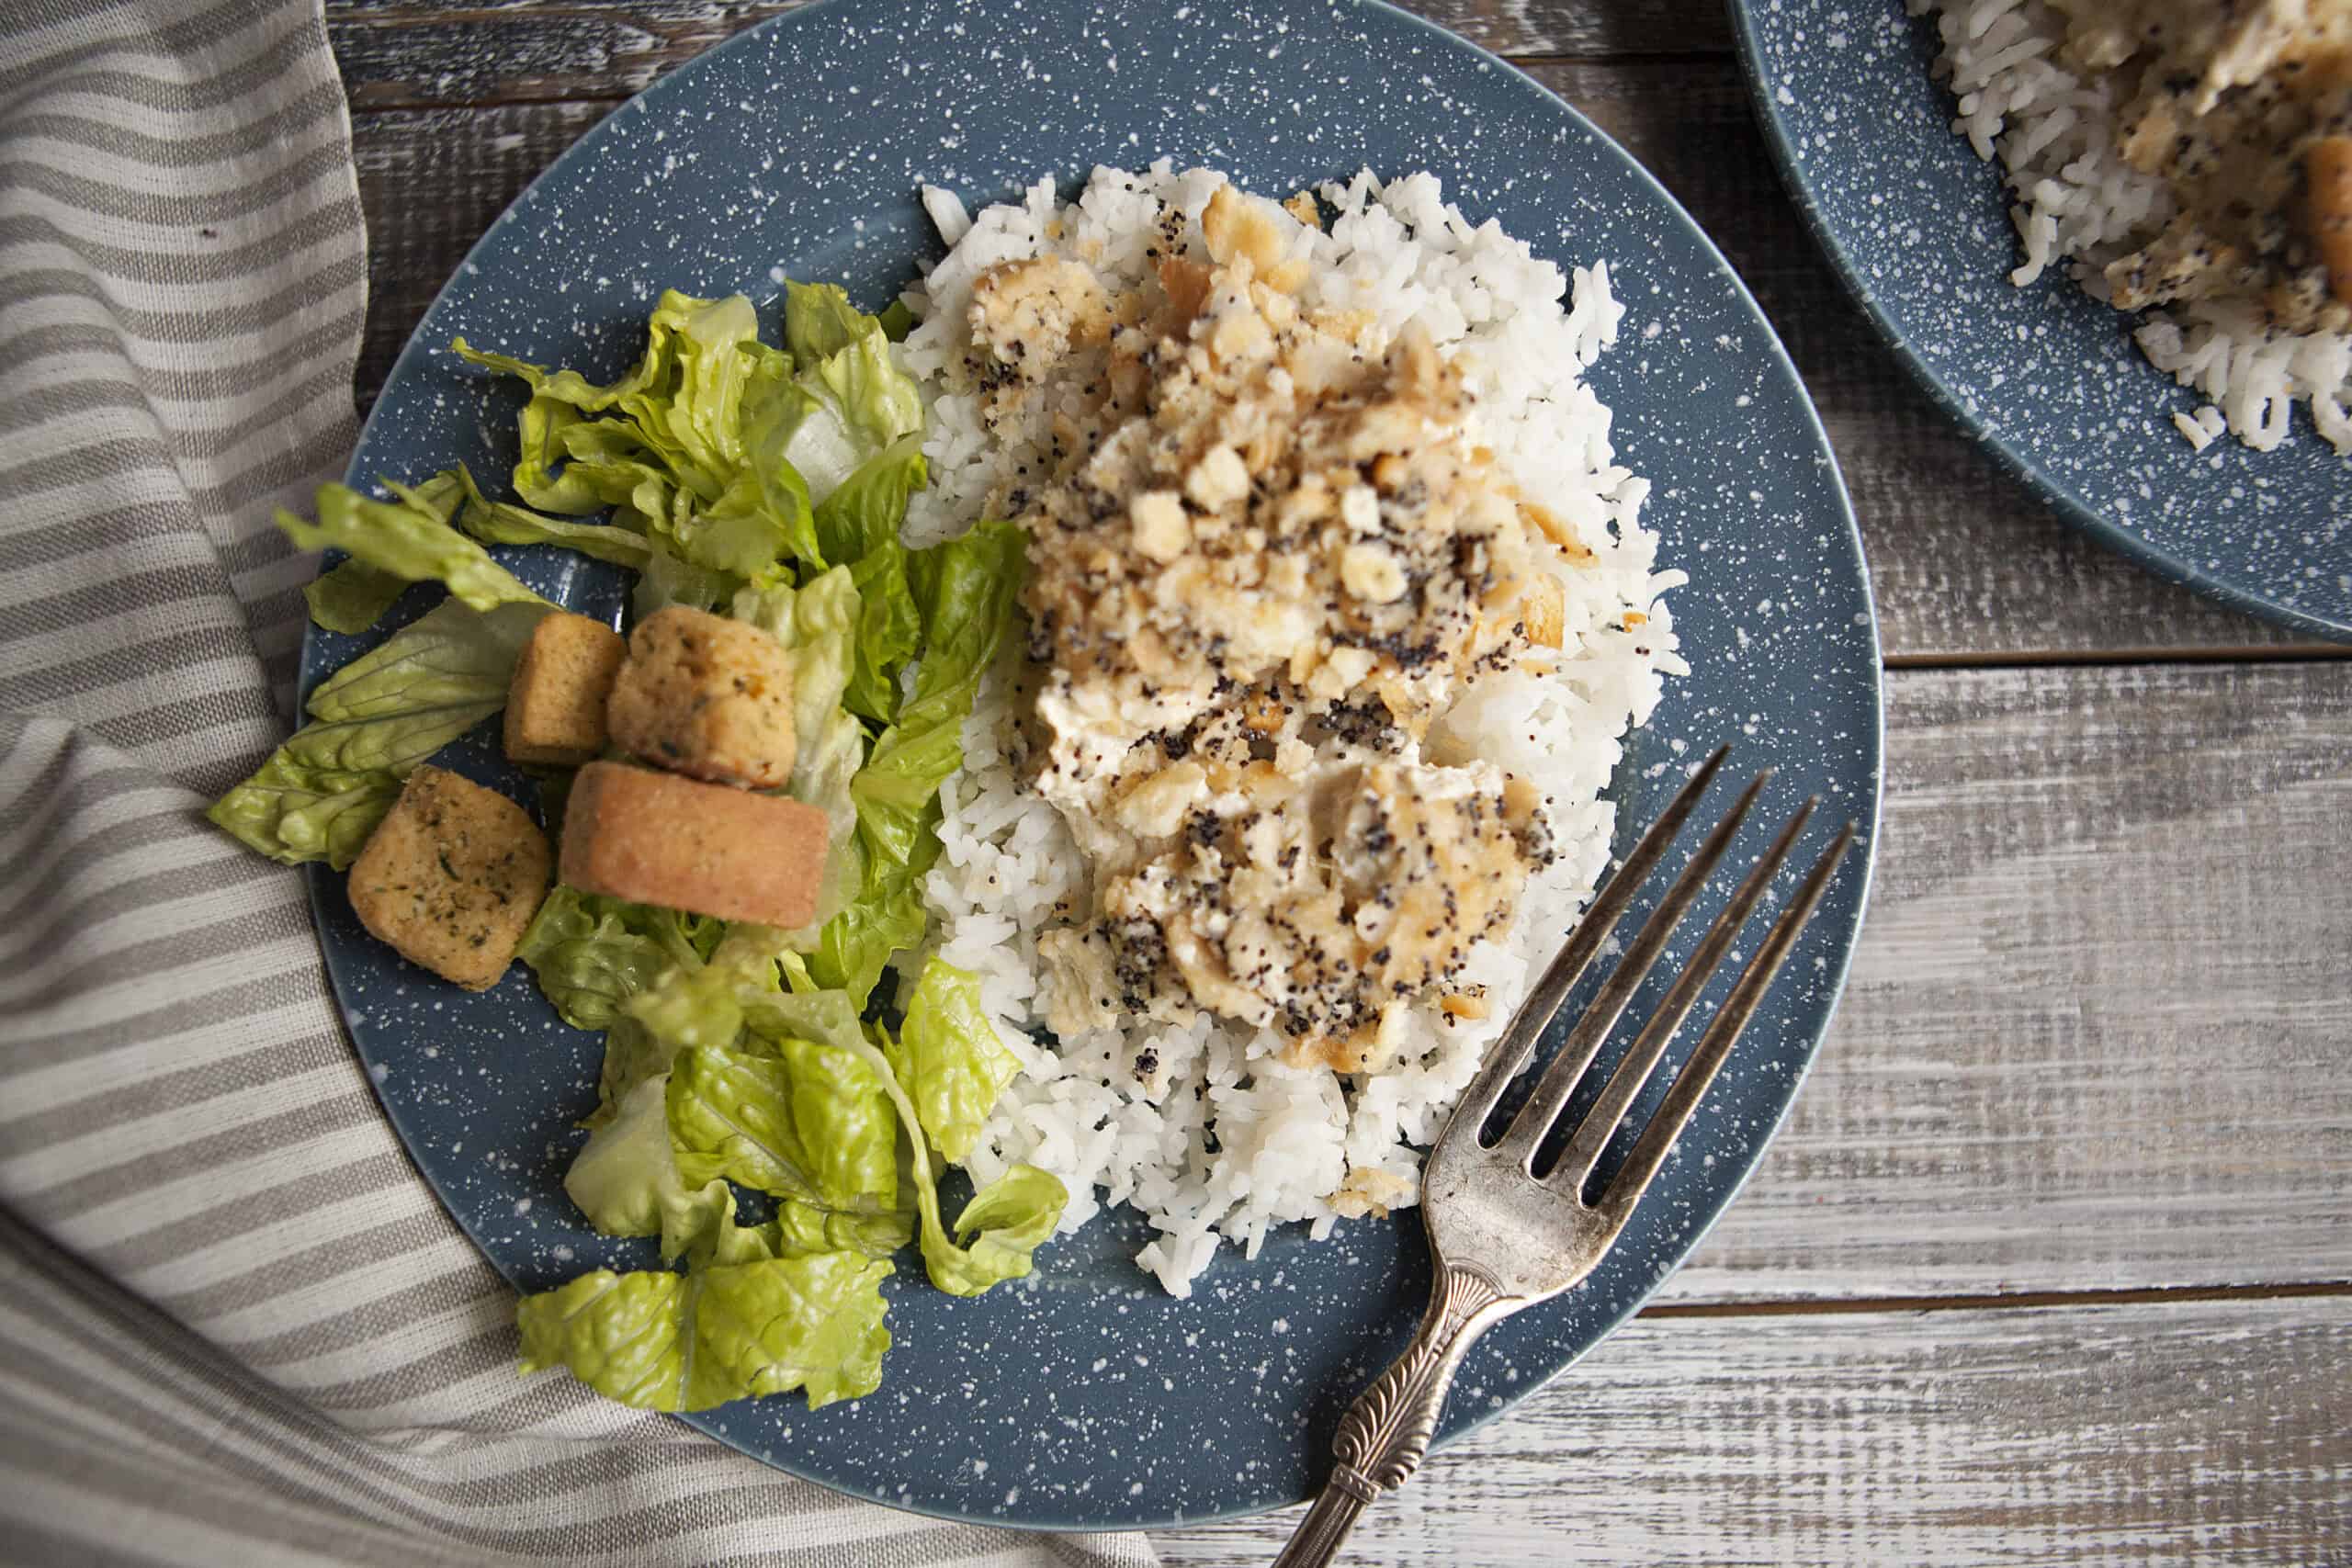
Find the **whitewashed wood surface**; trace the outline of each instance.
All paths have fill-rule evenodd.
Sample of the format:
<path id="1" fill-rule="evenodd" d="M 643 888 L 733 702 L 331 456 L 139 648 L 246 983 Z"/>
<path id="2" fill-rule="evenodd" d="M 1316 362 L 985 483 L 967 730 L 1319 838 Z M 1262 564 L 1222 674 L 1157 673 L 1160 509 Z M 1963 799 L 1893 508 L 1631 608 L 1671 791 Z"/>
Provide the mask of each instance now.
<path id="1" fill-rule="evenodd" d="M 1369 1565 L 1573 1563 L 2352 1563 L 2352 650 L 2303 644 L 2158 583 L 2068 533 L 1944 423 L 1881 348 L 1805 239 L 1754 130 L 1714 0 L 1424 0 L 1418 9 L 1520 62 L 1628 145 L 1710 229 L 1774 318 L 1822 410 L 1864 523 L 1888 650 L 1890 787 L 1877 894 L 1846 1003 L 1796 1111 L 1740 1201 L 1646 1314 L 1541 1393 L 1433 1458 L 1415 1484 L 1369 1515 L 1352 1560 Z M 554 154 L 659 73 L 785 5 L 769 0 L 568 0 L 559 6 L 330 0 L 372 227 L 367 393 L 470 242 Z M 1156 1534 L 1170 1562 L 1215 1565 L 1268 1559 L 1290 1523 L 1281 1516 Z"/>

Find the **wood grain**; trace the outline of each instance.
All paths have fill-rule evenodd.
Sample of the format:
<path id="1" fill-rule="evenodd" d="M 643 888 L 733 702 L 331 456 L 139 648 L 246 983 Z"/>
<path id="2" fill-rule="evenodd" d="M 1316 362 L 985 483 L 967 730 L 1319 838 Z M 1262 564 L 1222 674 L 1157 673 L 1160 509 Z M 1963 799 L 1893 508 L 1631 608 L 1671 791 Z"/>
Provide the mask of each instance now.
<path id="1" fill-rule="evenodd" d="M 1433 1456 L 1411 1484 L 1367 1511 L 1348 1561 L 1393 1568 L 1637 1563 L 1871 1565 L 2327 1564 L 2352 1561 L 2352 1455 L 2343 1415 L 2352 1404 L 2352 1297 L 2311 1300 L 1636 1321 L 1516 1411 Z M 1153 1535 L 1170 1568 L 1268 1562 L 1298 1515 L 1283 1513 Z"/>
<path id="2" fill-rule="evenodd" d="M 354 152 L 367 223 L 369 254 L 368 311 L 356 382 L 361 408 L 369 406 L 416 323 L 474 243 L 538 173 L 614 107 L 608 103 L 565 103 L 479 109 L 446 109 L 354 115 Z"/>
<path id="3" fill-rule="evenodd" d="M 2352 1280 L 2352 1077 L 2343 1070 L 2352 1023 L 2352 663 L 1903 671 L 1889 677 L 1889 789 L 1873 900 L 1844 1003 L 1792 1114 L 1746 1192 L 1666 1292 L 1670 1302 L 1897 1296 Z"/>
<path id="4" fill-rule="evenodd" d="M 1946 420 L 1895 365 L 1805 236 L 1771 173 L 1736 73 L 1725 63 L 1542 66 L 1538 77 L 1599 121 L 1655 171 L 1724 246 L 1781 332 L 1824 415 L 1862 520 L 1890 658 L 1896 661 L 2154 656 L 2185 650 L 2292 649 L 2286 634 L 2160 583 L 2058 523 Z M 371 302 L 359 379 L 363 400 L 370 399 L 417 318 L 479 234 L 546 164 L 609 110 L 609 104 L 571 102 L 467 109 L 380 111 L 357 115 L 354 132 L 370 231 Z"/>
<path id="5" fill-rule="evenodd" d="M 806 0 L 561 0 L 554 5 L 515 0 L 461 6 L 328 0 L 329 29 L 356 108 L 439 107 L 623 97 L 744 28 L 794 8 Z M 1520 57 L 1723 54 L 1732 47 L 1726 16 L 1717 0 L 1617 0 L 1604 6 L 1569 0 L 1416 0 L 1407 6 L 1498 53 Z M 1205 21 L 1217 0 L 1205 0 L 1201 14 Z"/>

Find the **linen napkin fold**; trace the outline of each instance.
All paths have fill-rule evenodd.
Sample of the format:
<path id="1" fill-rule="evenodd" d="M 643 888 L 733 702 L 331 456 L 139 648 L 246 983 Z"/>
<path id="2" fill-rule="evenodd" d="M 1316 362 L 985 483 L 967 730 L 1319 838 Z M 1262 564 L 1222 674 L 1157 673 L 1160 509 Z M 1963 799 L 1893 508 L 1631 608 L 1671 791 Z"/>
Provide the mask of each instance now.
<path id="1" fill-rule="evenodd" d="M 200 812 L 284 736 L 311 559 L 292 553 L 267 518 L 340 470 L 353 441 L 352 374 L 365 311 L 366 252 L 345 100 L 316 0 L 8 0 L 0 31 L 0 1557 L 46 1563 L 442 1563 L 1148 1564 L 1141 1537 L 1023 1537 L 890 1512 L 779 1474 L 671 1420 L 605 1404 L 563 1377 L 517 1378 L 510 1292 L 410 1166 L 341 1031 L 298 878 L 210 830 Z"/>

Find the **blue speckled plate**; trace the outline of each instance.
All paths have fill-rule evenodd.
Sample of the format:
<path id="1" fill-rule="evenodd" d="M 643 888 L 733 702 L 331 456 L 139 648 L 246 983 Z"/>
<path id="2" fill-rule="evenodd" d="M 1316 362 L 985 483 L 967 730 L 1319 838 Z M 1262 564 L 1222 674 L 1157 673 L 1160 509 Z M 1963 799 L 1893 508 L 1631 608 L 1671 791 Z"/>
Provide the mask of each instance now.
<path id="1" fill-rule="evenodd" d="M 2270 453 L 2256 453 L 2227 437 L 2197 453 L 2170 422 L 2205 400 L 2147 363 L 2129 338 L 2130 319 L 2086 297 L 2057 266 L 2023 290 L 2007 281 L 2020 254 L 2001 171 L 1951 132 L 1953 96 L 1928 74 L 1938 51 L 1933 18 L 1909 18 L 1901 0 L 1729 0 L 1753 98 L 1774 156 L 1809 225 L 1896 355 L 1943 407 L 2061 515 L 2161 577 L 2299 632 L 2352 641 L 2352 463 L 2332 452 L 2299 409 L 2292 435 Z"/>
<path id="2" fill-rule="evenodd" d="M 674 73 L 585 137 L 488 232 L 424 321 L 369 421 L 351 477 L 423 477 L 462 457 L 489 475 L 510 464 L 514 396 L 443 352 L 452 335 L 607 374 L 624 367 L 659 288 L 772 295 L 781 276 L 839 279 L 873 308 L 936 248 L 912 197 L 918 180 L 947 182 L 978 205 L 1049 171 L 1074 182 L 1095 162 L 1209 162 L 1275 194 L 1368 165 L 1391 174 L 1432 168 L 1474 219 L 1490 215 L 1564 265 L 1607 257 L 1630 310 L 1623 341 L 1591 377 L 1614 409 L 1622 460 L 1657 481 L 1648 513 L 1692 582 L 1672 600 L 1696 675 L 1677 682 L 1616 784 L 1629 823 L 1646 821 L 1707 748 L 1735 740 L 1744 764 L 1780 763 L 1781 803 L 1818 791 L 1835 814 L 1876 826 L 1881 750 L 1878 643 L 1860 547 L 1830 451 L 1795 374 L 1745 289 L 1675 203 L 1600 134 L 1524 77 L 1449 35 L 1379 6 L 1283 0 L 1102 22 L 1086 0 L 835 2 L 772 21 Z M 944 1516 L 1055 1529 L 1146 1525 L 1254 1511 L 1302 1498 L 1324 1473 L 1337 1410 L 1406 1337 L 1426 1289 L 1418 1218 L 1351 1224 L 1323 1245 L 1283 1232 L 1252 1261 L 1222 1256 L 1186 1302 L 1166 1297 L 1127 1261 L 1145 1237 L 1125 1213 L 1046 1248 L 1037 1278 L 972 1302 L 944 1297 L 907 1269 L 891 1286 L 892 1350 L 878 1395 L 812 1414 L 795 1397 L 723 1408 L 696 1424 L 761 1459 L 845 1491 Z M 519 966 L 490 993 L 467 995 L 407 967 L 357 928 L 337 875 L 313 875 L 317 921 L 354 1036 L 400 1134 L 459 1221 L 519 1287 L 542 1290 L 593 1266 L 650 1267 L 650 1244 L 602 1240 L 581 1224 L 559 1182 L 594 1095 L 600 1041 L 560 1024 Z M 1448 1436 L 1490 1417 L 1594 1345 L 1671 1271 L 1736 1192 L 1793 1097 L 1839 990 L 1868 886 L 1868 853 L 1852 862 L 1770 1003 L 1613 1257 L 1582 1290 L 1497 1330 L 1471 1359 L 1446 1418 Z M 616 607 L 622 590 L 604 570 L 546 551 L 503 551 L 545 592 L 592 610 Z M 487 728 L 452 750 L 458 767 L 522 795 Z M 310 682 L 350 659 L 360 640 L 314 634 L 305 652 Z"/>

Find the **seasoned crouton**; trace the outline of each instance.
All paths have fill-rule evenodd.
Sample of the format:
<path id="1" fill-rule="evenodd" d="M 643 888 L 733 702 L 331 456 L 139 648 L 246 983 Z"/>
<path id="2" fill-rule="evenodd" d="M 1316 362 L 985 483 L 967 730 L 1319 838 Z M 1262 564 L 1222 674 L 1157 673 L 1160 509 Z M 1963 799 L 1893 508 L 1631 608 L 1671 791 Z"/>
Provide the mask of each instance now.
<path id="1" fill-rule="evenodd" d="M 581 769 L 568 801 L 560 872 L 566 886 L 628 900 L 790 929 L 807 925 L 814 916 L 828 849 L 829 820 L 821 810 L 786 797 L 754 794 L 612 762 L 597 761 Z"/>
<path id="2" fill-rule="evenodd" d="M 605 747 L 605 705 L 628 648 L 619 634 L 600 621 L 566 612 L 544 615 L 523 649 L 512 680 L 504 717 L 503 745 L 506 755 L 517 763 L 575 766 L 594 758 Z"/>
<path id="3" fill-rule="evenodd" d="M 787 651 L 773 635 L 756 626 L 695 609 L 673 605 L 644 620 L 629 637 L 628 653 L 607 702 L 607 729 L 612 739 L 643 761 L 698 778 L 755 788 L 779 787 L 788 781 L 795 758 L 792 669 Z"/>
<path id="4" fill-rule="evenodd" d="M 500 794 L 447 771 L 426 765 L 410 774 L 397 801 L 351 866 L 348 896 L 364 927 L 407 959 L 470 990 L 487 989 L 503 976 L 548 885 L 550 852 L 545 836 L 521 807 Z"/>

